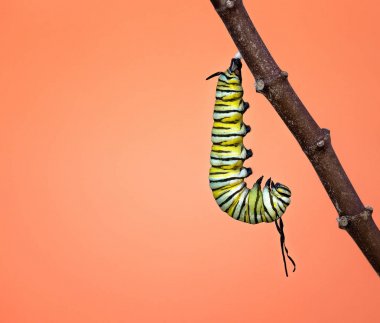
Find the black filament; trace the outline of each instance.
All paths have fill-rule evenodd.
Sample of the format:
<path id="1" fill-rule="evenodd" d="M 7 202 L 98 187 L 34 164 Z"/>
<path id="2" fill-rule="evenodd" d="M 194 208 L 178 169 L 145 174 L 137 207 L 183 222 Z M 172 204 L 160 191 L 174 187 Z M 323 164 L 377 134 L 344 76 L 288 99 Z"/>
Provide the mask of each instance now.
<path id="1" fill-rule="evenodd" d="M 287 265 L 286 263 L 285 252 L 287 257 L 293 265 L 293 273 L 296 269 L 296 265 L 294 261 L 290 255 L 288 254 L 288 250 L 285 244 L 285 241 L 284 226 L 281 216 L 279 219 L 275 220 L 275 224 L 278 231 L 280 235 L 280 239 L 282 256 L 284 265 L 285 271 L 286 276 L 288 277 Z M 279 221 L 279 223 L 276 222 Z"/>

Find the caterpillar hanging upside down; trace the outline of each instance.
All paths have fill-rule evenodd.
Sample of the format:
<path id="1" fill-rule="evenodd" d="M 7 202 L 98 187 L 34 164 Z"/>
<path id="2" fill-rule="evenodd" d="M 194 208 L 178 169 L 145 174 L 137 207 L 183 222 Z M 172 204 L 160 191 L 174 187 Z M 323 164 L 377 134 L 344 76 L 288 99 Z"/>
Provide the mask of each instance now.
<path id="1" fill-rule="evenodd" d="M 243 122 L 243 115 L 250 105 L 243 100 L 242 77 L 241 73 L 242 63 L 238 55 L 230 61 L 230 67 L 224 72 L 217 72 L 208 77 L 207 80 L 219 75 L 216 91 L 216 98 L 214 107 L 212 135 L 211 166 L 209 174 L 209 181 L 215 200 L 221 209 L 235 219 L 252 224 L 274 221 L 281 237 L 281 247 L 286 276 L 288 275 L 287 271 L 284 250 L 295 268 L 295 264 L 292 258 L 288 255 L 288 251 L 285 245 L 285 238 L 283 230 L 283 223 L 281 217 L 285 212 L 290 203 L 291 192 L 289 188 L 282 184 L 273 182 L 270 177 L 262 190 L 261 185 L 263 176 L 258 179 L 251 189 L 248 189 L 244 179 L 252 174 L 251 168 L 243 167 L 244 161 L 252 156 L 252 150 L 244 148 L 243 137 L 252 129 Z"/>

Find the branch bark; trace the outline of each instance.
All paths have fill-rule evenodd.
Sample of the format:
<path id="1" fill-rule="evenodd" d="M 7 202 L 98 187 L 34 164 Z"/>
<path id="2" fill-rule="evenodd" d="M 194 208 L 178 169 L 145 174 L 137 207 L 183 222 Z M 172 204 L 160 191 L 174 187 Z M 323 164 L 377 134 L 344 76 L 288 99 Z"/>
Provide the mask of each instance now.
<path id="1" fill-rule="evenodd" d="M 253 24 L 241 0 L 210 0 L 223 22 L 253 75 L 256 81 L 256 91 L 262 93 L 270 102 L 287 126 L 312 164 L 339 215 L 338 222 L 340 228 L 346 230 L 359 247 L 376 272 L 380 276 L 380 232 L 372 217 L 372 208 L 364 206 L 346 174 L 331 144 L 330 131 L 326 129 L 321 129 L 304 106 L 287 79 L 287 73 L 281 70 L 272 57 Z"/>

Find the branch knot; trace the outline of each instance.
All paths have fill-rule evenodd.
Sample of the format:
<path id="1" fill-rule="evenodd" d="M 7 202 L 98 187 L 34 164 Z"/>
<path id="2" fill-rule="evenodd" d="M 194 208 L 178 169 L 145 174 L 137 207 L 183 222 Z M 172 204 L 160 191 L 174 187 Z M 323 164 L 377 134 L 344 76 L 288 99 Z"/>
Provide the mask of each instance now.
<path id="1" fill-rule="evenodd" d="M 330 140 L 331 142 L 330 131 L 329 129 L 322 128 L 321 131 L 321 133 L 317 140 L 316 139 L 315 143 L 307 147 L 304 151 L 308 156 L 312 155 L 313 153 L 317 151 L 321 151 L 326 148 L 328 142 L 329 144 Z"/>
<path id="2" fill-rule="evenodd" d="M 211 1 L 213 5 L 216 10 L 216 11 L 221 12 L 228 9 L 232 9 L 235 6 L 238 1 L 239 0 L 211 0 Z M 241 0 L 240 1 L 241 3 Z"/>
<path id="3" fill-rule="evenodd" d="M 268 88 L 277 82 L 288 78 L 288 73 L 285 71 L 281 71 L 281 73 L 269 79 L 258 79 L 255 83 L 256 92 L 261 93 L 263 93 L 265 88 L 266 89 Z"/>
<path id="4" fill-rule="evenodd" d="M 366 221 L 372 216 L 373 208 L 370 206 L 366 206 L 364 210 L 360 213 L 355 215 L 344 215 L 337 218 L 338 224 L 340 229 L 347 229 L 348 226 L 352 223 L 358 221 L 362 221 L 360 220 Z"/>
<path id="5" fill-rule="evenodd" d="M 235 1 L 233 0 L 227 0 L 226 3 L 226 7 L 229 8 L 233 8 L 235 4 Z"/>

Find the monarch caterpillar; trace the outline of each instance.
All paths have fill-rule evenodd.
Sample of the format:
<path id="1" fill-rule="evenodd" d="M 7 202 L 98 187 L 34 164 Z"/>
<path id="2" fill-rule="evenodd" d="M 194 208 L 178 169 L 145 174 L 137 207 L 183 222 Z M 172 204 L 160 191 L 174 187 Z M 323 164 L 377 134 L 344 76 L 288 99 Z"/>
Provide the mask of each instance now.
<path id="1" fill-rule="evenodd" d="M 244 161 L 252 156 L 252 150 L 244 148 L 243 137 L 252 129 L 243 122 L 243 114 L 249 108 L 249 104 L 243 100 L 242 76 L 241 71 L 242 65 L 239 55 L 231 60 L 230 67 L 224 72 L 218 72 L 211 75 L 207 79 L 218 76 L 218 82 L 216 88 L 216 96 L 213 115 L 212 146 L 210 159 L 211 167 L 209 173 L 209 182 L 214 198 L 221 209 L 235 219 L 246 223 L 255 224 L 263 222 L 274 222 L 280 235 L 281 248 L 286 276 L 288 276 L 284 251 L 296 270 L 294 260 L 288 255 L 288 251 L 285 245 L 285 238 L 283 230 L 283 223 L 281 217 L 290 203 L 291 191 L 286 185 L 275 183 L 269 178 L 262 190 L 261 185 L 263 176 L 258 179 L 251 189 L 248 189 L 244 179 L 252 174 L 251 168 L 243 167 Z"/>

